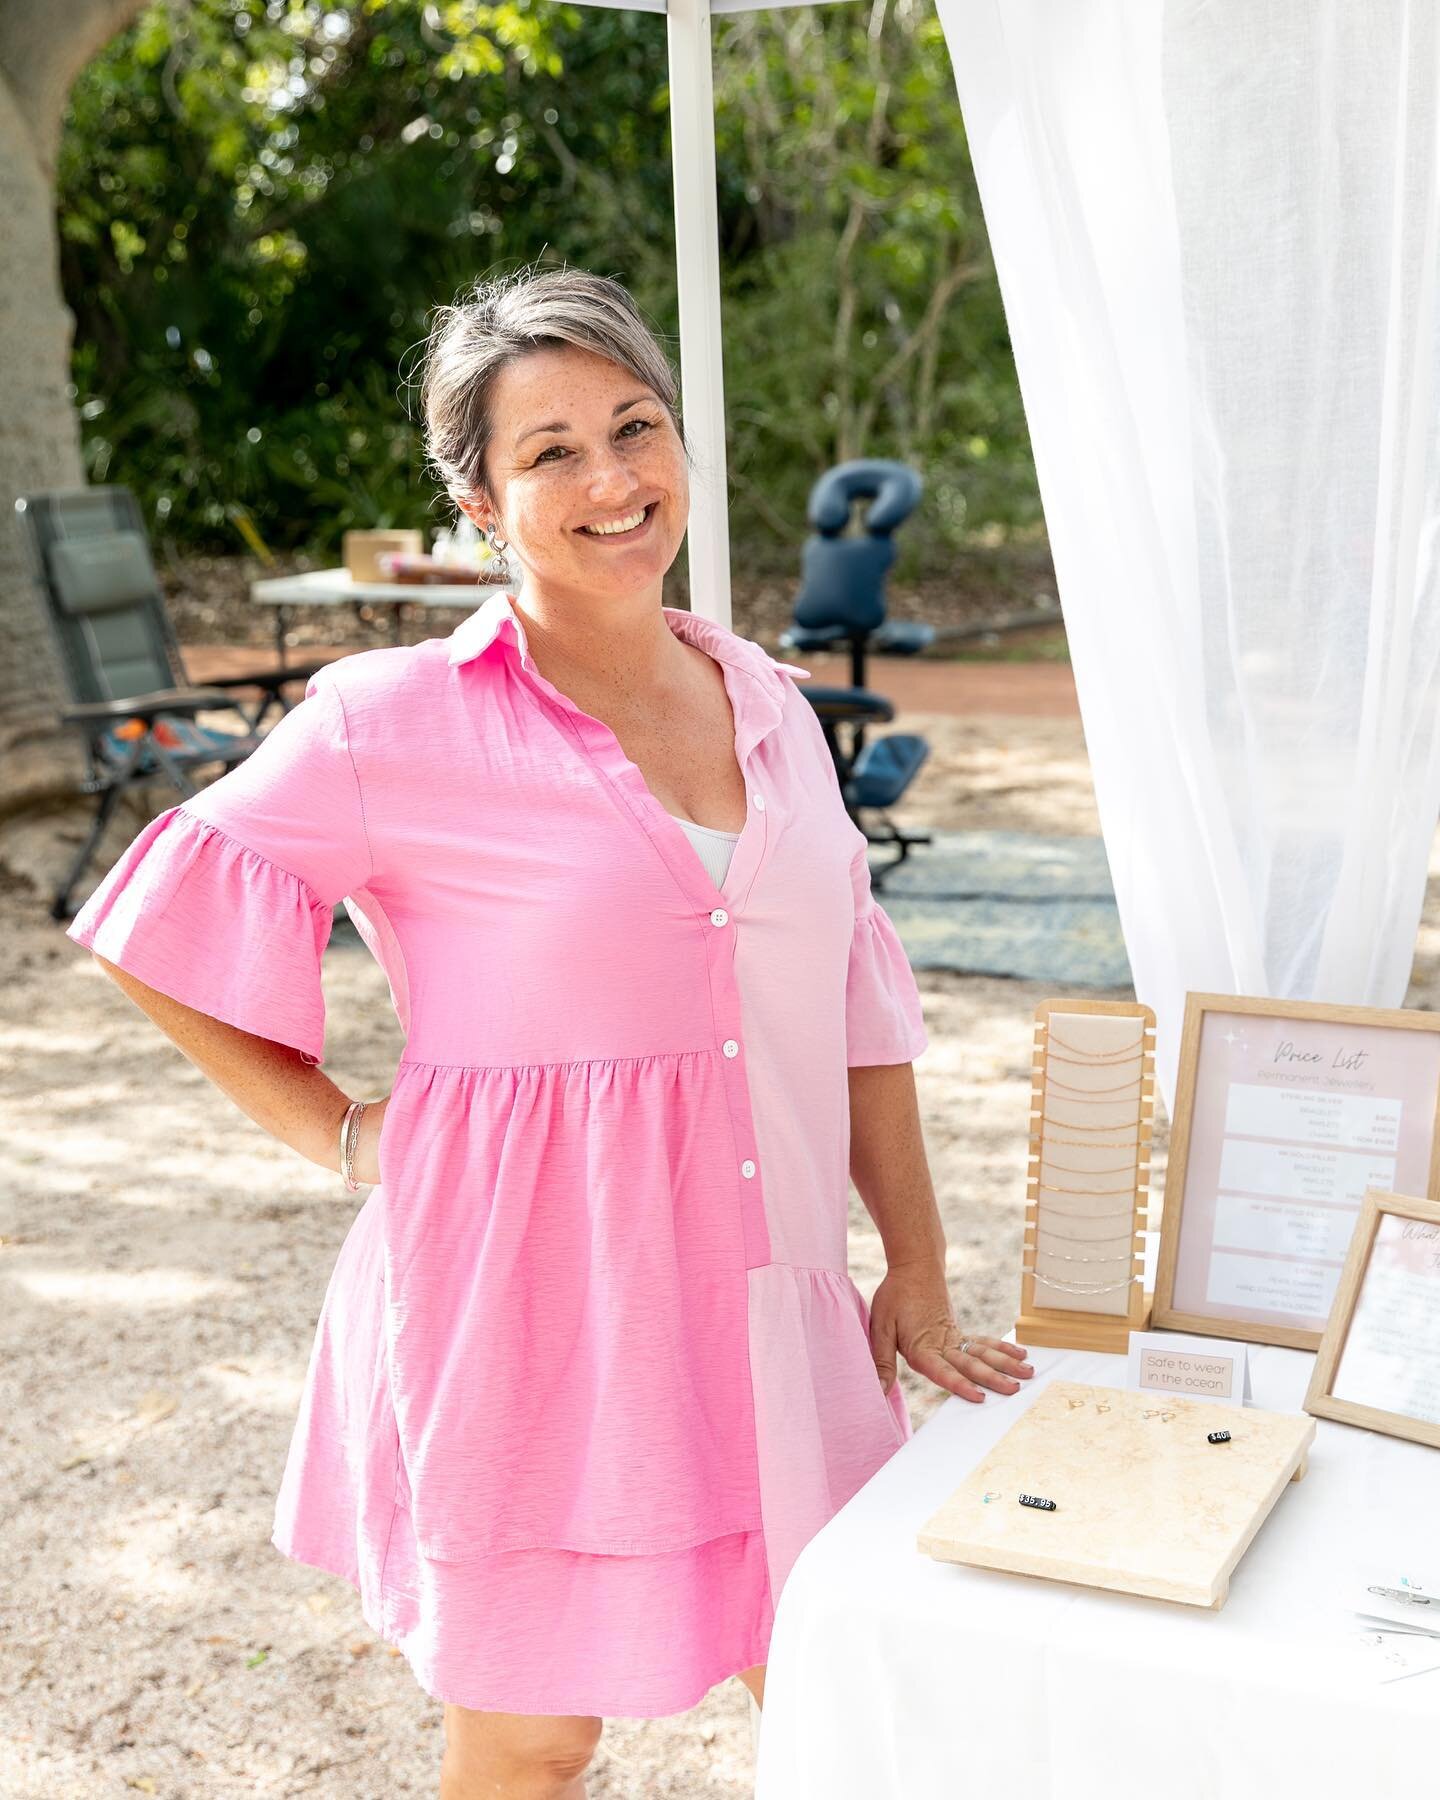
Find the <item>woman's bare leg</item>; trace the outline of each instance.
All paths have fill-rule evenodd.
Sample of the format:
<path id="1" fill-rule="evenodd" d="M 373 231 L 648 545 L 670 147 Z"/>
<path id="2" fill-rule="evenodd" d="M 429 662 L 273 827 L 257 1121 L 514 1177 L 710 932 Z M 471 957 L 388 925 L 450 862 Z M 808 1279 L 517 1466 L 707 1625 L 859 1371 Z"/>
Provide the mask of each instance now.
<path id="1" fill-rule="evenodd" d="M 473 1711 L 448 1703 L 444 1707 L 445 1748 L 441 1770 L 439 1800 L 587 1800 L 584 1774 L 599 1743 L 604 1721 L 598 1717 L 536 1715 Z"/>

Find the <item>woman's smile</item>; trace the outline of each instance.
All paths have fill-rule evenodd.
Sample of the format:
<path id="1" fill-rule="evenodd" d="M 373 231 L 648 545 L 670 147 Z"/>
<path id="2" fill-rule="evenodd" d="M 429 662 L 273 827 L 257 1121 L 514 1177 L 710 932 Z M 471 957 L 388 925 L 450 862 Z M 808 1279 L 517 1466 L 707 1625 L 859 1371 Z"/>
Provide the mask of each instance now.
<path id="1" fill-rule="evenodd" d="M 651 502 L 645 507 L 613 518 L 577 528 L 580 534 L 598 543 L 631 543 L 646 535 L 658 502 Z M 639 521 L 629 526 L 631 519 Z"/>

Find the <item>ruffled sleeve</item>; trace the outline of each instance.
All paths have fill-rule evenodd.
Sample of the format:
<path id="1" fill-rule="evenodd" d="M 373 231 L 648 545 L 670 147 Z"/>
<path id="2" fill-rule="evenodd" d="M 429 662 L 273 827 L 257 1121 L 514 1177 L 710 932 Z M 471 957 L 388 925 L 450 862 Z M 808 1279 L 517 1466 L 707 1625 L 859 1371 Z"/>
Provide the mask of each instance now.
<path id="1" fill-rule="evenodd" d="M 196 795 L 162 813 L 139 833 L 68 925 L 66 935 L 171 998 L 245 1031 L 294 1047 L 309 1064 L 323 1061 L 325 1018 L 320 969 L 337 902 L 366 883 L 372 864 L 359 779 L 346 730 L 344 707 L 327 669 L 307 684 L 306 698 L 278 721 L 250 757 Z"/>
<path id="2" fill-rule="evenodd" d="M 847 1066 L 891 1064 L 913 1061 L 928 1045 L 920 996 L 909 962 L 892 921 L 873 896 L 867 855 L 868 845 L 861 841 L 850 864 L 855 913 L 846 985 Z"/>

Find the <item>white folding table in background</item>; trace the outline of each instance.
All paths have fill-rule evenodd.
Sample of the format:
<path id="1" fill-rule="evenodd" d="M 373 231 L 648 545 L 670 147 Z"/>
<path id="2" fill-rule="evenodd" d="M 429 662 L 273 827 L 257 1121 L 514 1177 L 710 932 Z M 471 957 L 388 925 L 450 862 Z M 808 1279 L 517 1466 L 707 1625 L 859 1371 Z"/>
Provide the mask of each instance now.
<path id="1" fill-rule="evenodd" d="M 1352 1660 L 1354 1558 L 1398 1565 L 1408 1549 L 1433 1567 L 1440 1547 L 1440 1451 L 1321 1419 L 1304 1478 L 1287 1486 L 1232 1576 L 1226 1605 L 1215 1611 L 933 1560 L 915 1548 L 916 1532 L 1051 1378 L 1124 1386 L 1123 1356 L 1031 1348 L 1037 1374 L 1018 1394 L 973 1404 L 952 1396 L 800 1553 L 779 1599 L 759 1735 L 755 1800 L 1221 1800 L 1395 1800 L 1440 1792 L 1440 1670 L 1380 1685 Z M 1299 1411 L 1314 1358 L 1308 1352 L 1252 1347 L 1253 1404 L 1281 1411 Z"/>
<path id="2" fill-rule="evenodd" d="M 360 605 L 364 603 L 393 607 L 392 635 L 397 642 L 401 608 L 405 603 L 473 611 L 503 583 L 443 583 L 358 582 L 343 568 L 311 570 L 296 575 L 258 579 L 249 585 L 251 603 L 275 607 L 275 643 L 283 665 L 285 658 L 285 608 L 302 605 Z"/>

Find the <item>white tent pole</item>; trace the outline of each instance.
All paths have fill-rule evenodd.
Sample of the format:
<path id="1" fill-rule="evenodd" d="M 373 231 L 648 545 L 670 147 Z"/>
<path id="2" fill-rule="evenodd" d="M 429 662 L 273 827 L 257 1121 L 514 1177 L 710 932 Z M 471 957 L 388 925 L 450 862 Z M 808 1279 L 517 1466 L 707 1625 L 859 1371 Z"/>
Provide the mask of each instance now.
<path id="1" fill-rule="evenodd" d="M 667 11 L 671 129 L 683 414 L 693 460 L 688 540 L 692 611 L 730 627 L 731 603 L 717 201 L 711 49 L 711 0 L 669 0 Z"/>

